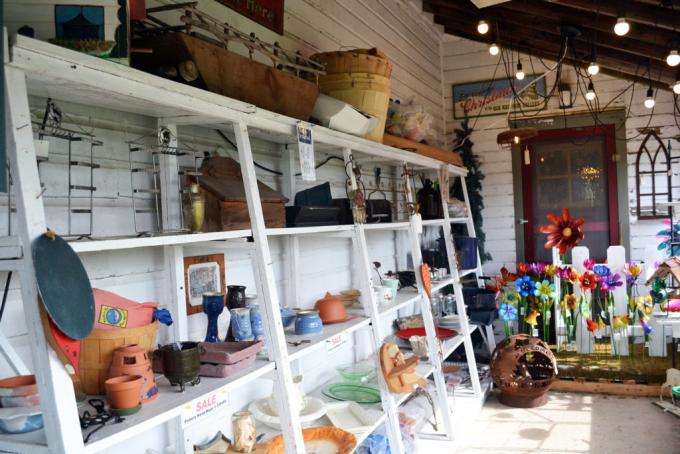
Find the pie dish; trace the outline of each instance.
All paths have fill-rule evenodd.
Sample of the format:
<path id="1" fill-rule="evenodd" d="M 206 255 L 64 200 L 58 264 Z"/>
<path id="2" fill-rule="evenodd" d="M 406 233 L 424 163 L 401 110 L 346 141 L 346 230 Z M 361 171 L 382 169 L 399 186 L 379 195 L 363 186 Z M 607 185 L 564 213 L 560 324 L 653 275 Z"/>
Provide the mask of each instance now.
<path id="1" fill-rule="evenodd" d="M 306 452 L 310 454 L 351 454 L 356 446 L 357 442 L 356 437 L 352 434 L 344 430 L 334 427 L 315 427 L 303 429 L 302 434 L 304 439 Z M 283 435 L 278 435 L 267 442 L 267 454 L 285 454 Z"/>

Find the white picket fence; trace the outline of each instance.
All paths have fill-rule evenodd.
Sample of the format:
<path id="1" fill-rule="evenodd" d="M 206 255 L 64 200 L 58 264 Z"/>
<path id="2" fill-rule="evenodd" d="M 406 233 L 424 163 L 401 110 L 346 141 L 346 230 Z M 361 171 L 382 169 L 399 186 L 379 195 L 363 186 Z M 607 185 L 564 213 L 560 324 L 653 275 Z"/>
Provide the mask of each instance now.
<path id="1" fill-rule="evenodd" d="M 581 317 L 577 308 L 575 332 L 576 343 L 575 347 L 577 352 L 583 354 L 592 353 L 595 340 L 610 337 L 612 355 L 622 355 L 627 356 L 629 352 L 629 339 L 631 335 L 636 341 L 644 338 L 644 332 L 638 321 L 626 331 L 620 330 L 612 332 L 610 325 L 594 332 L 588 332 L 585 318 Z M 655 264 L 666 258 L 664 252 L 658 251 L 654 245 L 650 245 L 645 250 L 645 254 L 642 273 L 638 280 L 638 288 L 640 296 L 650 294 L 644 284 L 654 271 Z M 647 347 L 649 356 L 667 356 L 666 338 L 663 326 L 658 323 L 653 315 L 649 320 L 652 330 L 648 337 Z M 555 314 L 554 321 L 558 349 L 565 345 L 567 340 L 567 328 L 562 317 L 560 303 L 562 298 L 561 291 L 561 280 L 556 275 L 554 282 L 557 293 L 555 301 Z M 624 246 L 610 246 L 607 250 L 607 265 L 613 273 L 619 273 L 625 282 L 626 253 Z M 625 316 L 628 312 L 628 299 L 625 285 L 616 288 L 613 294 L 615 316 Z M 588 247 L 579 246 L 572 249 L 572 265 L 581 275 L 585 270 L 584 261 L 590 258 Z M 554 247 L 553 252 L 553 264 L 563 266 L 558 251 Z M 579 298 L 583 291 L 575 284 L 574 292 Z M 585 292 L 586 301 L 591 302 L 591 290 Z M 599 314 L 591 314 L 592 320 L 597 321 Z"/>

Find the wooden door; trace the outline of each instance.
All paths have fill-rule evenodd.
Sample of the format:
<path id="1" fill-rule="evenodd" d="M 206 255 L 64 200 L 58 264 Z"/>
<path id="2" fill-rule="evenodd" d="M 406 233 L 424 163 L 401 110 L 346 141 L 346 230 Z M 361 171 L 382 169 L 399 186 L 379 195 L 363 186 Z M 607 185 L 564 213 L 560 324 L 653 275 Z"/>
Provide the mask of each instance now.
<path id="1" fill-rule="evenodd" d="M 583 217 L 586 221 L 584 225 L 585 239 L 580 244 L 589 247 L 591 259 L 605 260 L 607 246 L 620 244 L 615 155 L 615 130 L 613 124 L 604 126 L 540 131 L 539 135 L 522 146 L 523 219 L 519 221 L 524 227 L 525 260 L 551 262 L 551 251 L 544 248 L 545 236 L 539 232 L 539 226 L 547 223 L 546 213 L 560 214 L 563 207 L 569 208 L 573 217 Z"/>

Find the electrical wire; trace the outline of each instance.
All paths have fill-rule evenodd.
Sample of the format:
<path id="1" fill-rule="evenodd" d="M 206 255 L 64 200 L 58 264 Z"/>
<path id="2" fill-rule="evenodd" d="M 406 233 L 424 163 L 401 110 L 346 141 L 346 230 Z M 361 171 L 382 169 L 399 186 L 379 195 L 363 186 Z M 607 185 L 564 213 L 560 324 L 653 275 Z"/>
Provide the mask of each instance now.
<path id="1" fill-rule="evenodd" d="M 4 313 L 7 300 L 8 294 L 9 289 L 12 276 L 12 271 L 9 271 L 7 276 L 1 304 L 0 307 L 0 321 L 2 320 Z"/>

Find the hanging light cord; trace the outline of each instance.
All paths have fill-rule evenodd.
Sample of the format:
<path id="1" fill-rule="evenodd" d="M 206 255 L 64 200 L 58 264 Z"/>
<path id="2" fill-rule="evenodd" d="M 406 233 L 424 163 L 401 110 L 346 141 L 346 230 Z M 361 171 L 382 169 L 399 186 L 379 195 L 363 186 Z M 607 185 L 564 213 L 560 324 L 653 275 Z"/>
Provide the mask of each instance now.
<path id="1" fill-rule="evenodd" d="M 8 294 L 9 289 L 12 276 L 12 271 L 9 271 L 7 277 L 3 294 L 1 306 L 0 304 L 0 321 L 2 320 L 7 300 Z"/>

